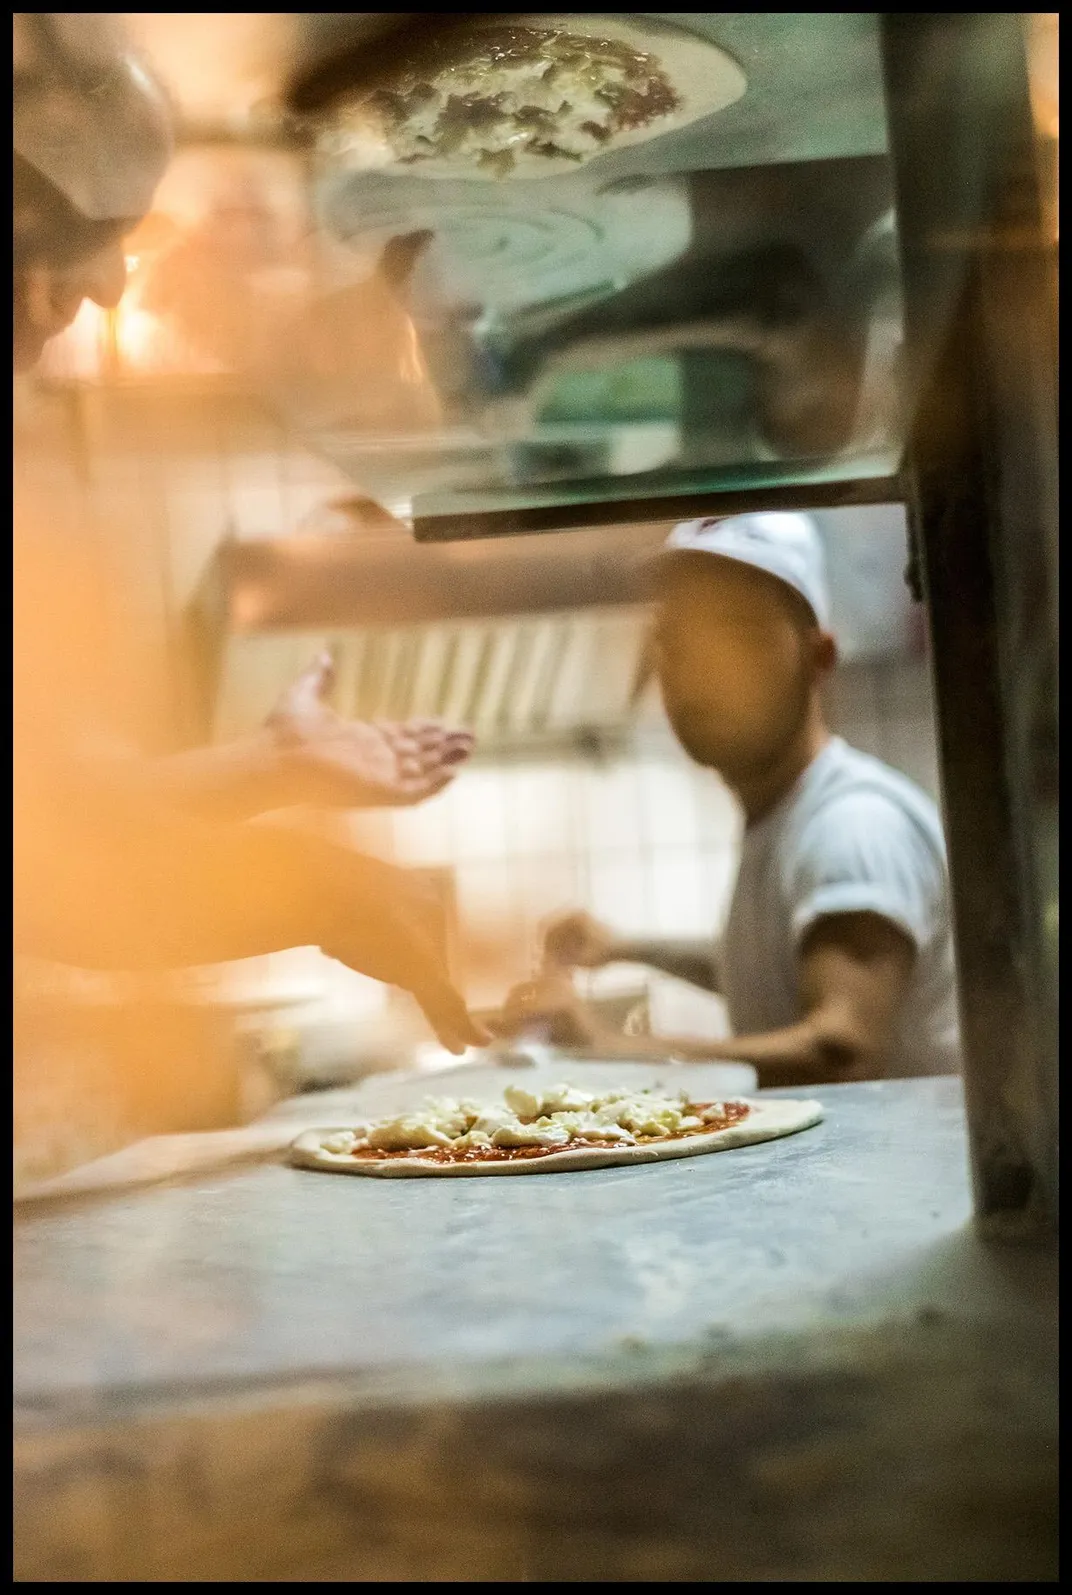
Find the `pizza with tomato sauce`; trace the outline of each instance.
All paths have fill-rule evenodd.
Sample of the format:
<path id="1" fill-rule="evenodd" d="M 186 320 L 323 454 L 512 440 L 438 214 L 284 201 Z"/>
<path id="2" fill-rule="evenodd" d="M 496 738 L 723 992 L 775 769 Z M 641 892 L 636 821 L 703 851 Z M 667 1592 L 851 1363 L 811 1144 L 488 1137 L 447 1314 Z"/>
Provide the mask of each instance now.
<path id="1" fill-rule="evenodd" d="M 331 128 L 321 133 L 323 147 L 347 168 L 461 180 L 528 178 L 568 174 L 601 155 L 683 128 L 736 102 L 746 91 L 746 76 L 740 65 L 709 39 L 655 18 L 569 14 L 502 17 L 476 14 L 449 30 L 425 30 L 359 91 L 340 99 Z"/>
<path id="2" fill-rule="evenodd" d="M 498 1105 L 465 1100 L 430 1098 L 411 1112 L 373 1122 L 305 1132 L 293 1143 L 290 1160 L 300 1167 L 321 1171 L 383 1177 L 479 1176 L 560 1172 L 681 1158 L 775 1139 L 817 1125 L 823 1116 L 819 1102 L 788 1099 L 692 1101 L 685 1092 L 669 1096 L 657 1088 L 590 1094 L 568 1085 L 536 1090 L 511 1084 Z"/>

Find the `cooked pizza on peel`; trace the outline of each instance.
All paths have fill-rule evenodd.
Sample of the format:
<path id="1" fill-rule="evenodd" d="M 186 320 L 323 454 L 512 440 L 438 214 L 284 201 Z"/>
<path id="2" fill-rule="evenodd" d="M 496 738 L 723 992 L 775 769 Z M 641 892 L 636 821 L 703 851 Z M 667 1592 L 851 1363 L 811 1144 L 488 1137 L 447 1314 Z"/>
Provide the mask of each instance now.
<path id="1" fill-rule="evenodd" d="M 652 17 L 567 14 L 502 17 L 477 15 L 446 33 L 428 29 L 379 79 L 339 106 L 333 131 L 322 134 L 323 148 L 350 169 L 383 171 L 426 178 L 483 179 L 526 178 L 569 173 L 600 155 L 682 128 L 737 101 L 747 88 L 744 70 L 710 39 Z"/>
<path id="2" fill-rule="evenodd" d="M 306 1132 L 293 1143 L 290 1159 L 299 1166 L 324 1171 L 386 1177 L 541 1173 L 660 1161 L 722 1150 L 778 1138 L 816 1125 L 823 1116 L 817 1101 L 732 1099 L 724 1101 L 692 1101 L 685 1092 L 669 1096 L 657 1088 L 589 1094 L 566 1084 L 539 1091 L 511 1084 L 498 1105 L 432 1097 L 412 1112 L 370 1123 Z"/>

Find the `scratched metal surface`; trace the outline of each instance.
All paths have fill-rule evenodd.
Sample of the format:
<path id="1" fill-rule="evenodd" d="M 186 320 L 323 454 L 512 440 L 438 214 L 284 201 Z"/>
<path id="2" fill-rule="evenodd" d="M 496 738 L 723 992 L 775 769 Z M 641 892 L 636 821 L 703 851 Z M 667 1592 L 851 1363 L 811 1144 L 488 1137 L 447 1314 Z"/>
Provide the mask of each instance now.
<path id="1" fill-rule="evenodd" d="M 963 1235 L 970 1213 L 960 1084 L 940 1079 L 821 1088 L 828 1115 L 820 1127 L 774 1143 L 659 1165 L 504 1181 L 363 1182 L 272 1165 L 33 1214 L 15 1226 L 15 1392 L 19 1405 L 46 1408 L 78 1393 L 186 1390 L 325 1373 L 408 1369 L 411 1388 L 433 1387 L 445 1368 L 476 1370 L 509 1361 L 587 1362 L 631 1346 L 654 1349 L 868 1321 L 950 1295 L 957 1307 L 1016 1300 L 991 1260 Z"/>

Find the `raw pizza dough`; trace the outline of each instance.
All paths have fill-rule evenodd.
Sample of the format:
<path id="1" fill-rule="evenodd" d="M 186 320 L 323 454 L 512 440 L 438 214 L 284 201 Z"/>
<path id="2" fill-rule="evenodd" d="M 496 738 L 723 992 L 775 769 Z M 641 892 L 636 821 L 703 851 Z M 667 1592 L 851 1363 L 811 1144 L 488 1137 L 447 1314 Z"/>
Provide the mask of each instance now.
<path id="1" fill-rule="evenodd" d="M 733 1102 L 749 1107 L 745 1120 L 716 1130 L 616 1146 L 572 1145 L 533 1156 L 497 1161 L 448 1163 L 422 1157 L 418 1149 L 404 1156 L 358 1157 L 347 1151 L 332 1151 L 326 1143 L 339 1138 L 340 1129 L 305 1131 L 291 1146 L 291 1161 L 297 1166 L 318 1171 L 376 1177 L 467 1177 L 550 1173 L 654 1162 L 704 1154 L 776 1139 L 819 1124 L 824 1114 L 818 1101 L 783 1099 L 761 1101 L 737 1097 Z"/>
<path id="2" fill-rule="evenodd" d="M 746 91 L 745 72 L 718 45 L 692 32 L 648 18 L 574 14 L 528 15 L 476 22 L 448 41 L 434 41 L 423 57 L 419 41 L 411 57 L 384 80 L 338 111 L 336 126 L 323 145 L 348 168 L 428 178 L 495 180 L 565 175 L 601 155 L 680 129 L 733 103 Z M 632 94 L 632 110 L 614 109 L 616 94 Z M 555 61 L 549 74 L 548 40 Z"/>

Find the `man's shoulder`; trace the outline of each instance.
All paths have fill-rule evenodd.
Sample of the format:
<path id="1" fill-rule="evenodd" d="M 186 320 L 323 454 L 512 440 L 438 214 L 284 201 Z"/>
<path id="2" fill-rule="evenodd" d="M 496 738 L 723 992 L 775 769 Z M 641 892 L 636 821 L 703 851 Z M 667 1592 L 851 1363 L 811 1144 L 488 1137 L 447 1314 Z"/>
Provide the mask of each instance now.
<path id="1" fill-rule="evenodd" d="M 802 794 L 804 807 L 825 808 L 853 800 L 885 802 L 932 823 L 940 828 L 939 811 L 934 799 L 919 785 L 902 772 L 874 756 L 855 748 L 838 738 L 829 745 L 813 789 Z"/>
<path id="2" fill-rule="evenodd" d="M 925 791 L 900 772 L 876 758 L 842 743 L 829 747 L 818 779 L 801 792 L 785 832 L 785 845 L 795 856 L 813 847 L 851 846 L 861 838 L 871 843 L 882 842 L 897 849 L 908 846 L 923 847 L 928 853 L 944 857 L 944 840 L 938 807 Z"/>

